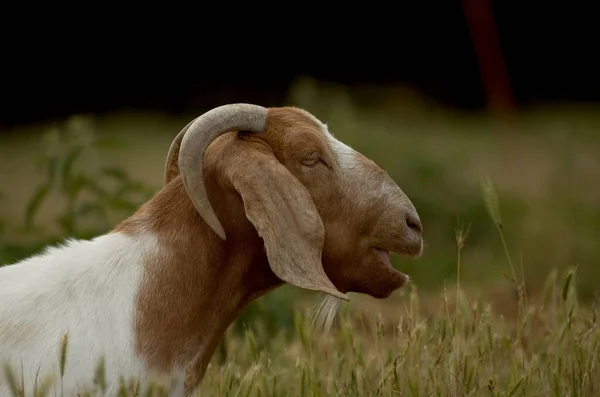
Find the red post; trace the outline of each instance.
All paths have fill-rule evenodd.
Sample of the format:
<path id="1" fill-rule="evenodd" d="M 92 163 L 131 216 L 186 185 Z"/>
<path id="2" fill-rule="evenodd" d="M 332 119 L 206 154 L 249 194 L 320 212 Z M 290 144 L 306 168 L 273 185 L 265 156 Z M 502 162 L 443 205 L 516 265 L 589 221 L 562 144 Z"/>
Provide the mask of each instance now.
<path id="1" fill-rule="evenodd" d="M 490 0 L 462 0 L 463 7 L 478 61 L 482 81 L 486 96 L 487 106 L 494 114 L 504 117 L 509 116 L 514 112 L 515 106 L 509 78 L 504 58 L 501 49 Z"/>

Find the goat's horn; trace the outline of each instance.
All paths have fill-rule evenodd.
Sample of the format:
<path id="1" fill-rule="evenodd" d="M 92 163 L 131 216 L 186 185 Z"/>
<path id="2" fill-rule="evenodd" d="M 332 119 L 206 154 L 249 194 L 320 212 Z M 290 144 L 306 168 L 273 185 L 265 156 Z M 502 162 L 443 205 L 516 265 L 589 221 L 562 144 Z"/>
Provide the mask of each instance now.
<path id="1" fill-rule="evenodd" d="M 181 142 L 184 136 L 191 125 L 197 118 L 188 123 L 179 133 L 172 142 L 166 160 L 164 174 L 164 185 L 166 185 L 178 175 L 180 174 L 179 169 L 178 160 Z"/>
<path id="2" fill-rule="evenodd" d="M 206 223 L 225 241 L 225 232 L 208 199 L 203 173 L 203 160 L 205 151 L 212 141 L 219 136 L 231 131 L 239 131 L 262 132 L 265 128 L 268 110 L 260 106 L 248 104 L 230 104 L 215 108 L 205 113 L 194 120 L 183 129 L 175 139 L 169 152 L 169 157 L 178 151 L 178 164 L 185 190 L 199 213 Z M 165 174 L 166 182 L 173 171 L 168 162 Z"/>

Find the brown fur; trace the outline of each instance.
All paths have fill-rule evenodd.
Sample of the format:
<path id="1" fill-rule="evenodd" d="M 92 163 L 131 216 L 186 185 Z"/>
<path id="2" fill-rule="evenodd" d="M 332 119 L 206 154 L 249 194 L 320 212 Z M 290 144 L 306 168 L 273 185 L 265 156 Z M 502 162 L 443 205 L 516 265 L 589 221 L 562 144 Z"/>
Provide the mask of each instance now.
<path id="1" fill-rule="evenodd" d="M 228 133 L 215 140 L 208 148 L 204 161 L 205 179 L 210 201 L 227 234 L 227 239 L 223 242 L 199 216 L 186 194 L 179 176 L 172 180 L 152 199 L 114 230 L 133 236 L 149 233 L 157 237 L 159 242 L 155 255 L 148 257 L 142 282 L 136 300 L 135 330 L 136 348 L 140 357 L 158 371 L 168 371 L 176 367 L 188 367 L 187 389 L 192 390 L 200 381 L 219 341 L 226 329 L 248 303 L 284 283 L 274 272 L 287 270 L 275 267 L 284 262 L 306 268 L 309 276 L 312 268 L 323 268 L 337 289 L 343 292 L 356 291 L 383 298 L 405 283 L 406 276 L 382 264 L 374 247 L 414 255 L 420 254 L 420 246 L 407 235 L 406 214 L 414 210 L 409 200 L 385 173 L 369 160 L 361 156 L 362 175 L 345 175 L 320 126 L 302 111 L 294 108 L 270 109 L 265 132 L 258 134 Z M 377 194 L 382 185 L 384 194 Z"/>

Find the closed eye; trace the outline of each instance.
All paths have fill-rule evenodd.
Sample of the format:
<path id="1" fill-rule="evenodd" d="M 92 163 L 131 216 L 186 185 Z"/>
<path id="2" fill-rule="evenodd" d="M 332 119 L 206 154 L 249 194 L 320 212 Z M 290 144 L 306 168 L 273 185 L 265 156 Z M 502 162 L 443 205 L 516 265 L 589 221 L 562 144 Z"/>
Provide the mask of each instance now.
<path id="1" fill-rule="evenodd" d="M 319 154 L 316 152 L 312 152 L 301 160 L 301 162 L 303 165 L 308 167 L 312 167 L 321 161 Z"/>
<path id="2" fill-rule="evenodd" d="M 324 159 L 319 152 L 312 152 L 301 160 L 301 164 L 307 167 L 313 167 L 319 163 L 330 169 L 332 169 L 332 167 L 327 160 Z"/>
<path id="3" fill-rule="evenodd" d="M 309 159 L 304 159 L 300 162 L 305 166 L 312 167 L 316 165 L 316 164 L 320 162 L 320 159 L 318 158 L 314 158 Z"/>

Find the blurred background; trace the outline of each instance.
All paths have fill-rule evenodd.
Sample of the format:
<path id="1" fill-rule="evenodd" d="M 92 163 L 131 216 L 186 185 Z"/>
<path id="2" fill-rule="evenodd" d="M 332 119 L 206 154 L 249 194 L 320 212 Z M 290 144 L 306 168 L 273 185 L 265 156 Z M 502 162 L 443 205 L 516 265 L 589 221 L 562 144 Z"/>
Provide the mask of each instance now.
<path id="1" fill-rule="evenodd" d="M 507 254 L 532 295 L 540 290 L 550 271 L 578 266 L 578 293 L 587 301 L 598 299 L 600 270 L 600 84 L 596 29 L 590 22 L 591 11 L 572 3 L 467 0 L 353 8 L 345 5 L 332 14 L 293 3 L 288 11 L 256 5 L 239 6 L 233 17 L 230 10 L 185 11 L 178 16 L 150 5 L 146 11 L 160 11 L 160 18 L 120 10 L 109 18 L 99 13 L 44 25 L 39 15 L 5 36 L 0 77 L 0 265 L 12 263 L 66 237 L 89 237 L 110 229 L 161 188 L 164 160 L 172 139 L 190 119 L 216 106 L 239 101 L 271 106 L 292 105 L 305 108 L 327 123 L 336 137 L 368 156 L 389 172 L 416 205 L 424 225 L 426 245 L 423 257 L 417 261 L 395 256 L 393 261 L 431 301 L 432 308 L 439 306 L 440 291 L 457 280 L 457 230 L 468 232 L 460 256 L 461 287 L 485 296 L 500 310 L 513 311 L 516 298 L 510 279 Z M 311 295 L 286 286 L 249 307 L 235 327 L 256 318 L 273 330 L 290 327 L 295 306 L 314 301 Z M 402 290 L 384 302 L 355 296 L 352 310 L 384 312 L 391 321 L 405 295 Z M 487 209 L 480 183 L 487 175 L 497 193 L 505 245 Z"/>

